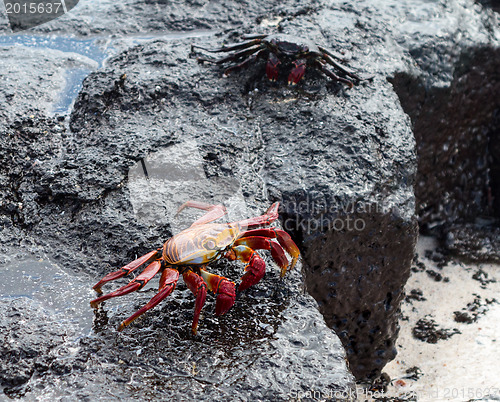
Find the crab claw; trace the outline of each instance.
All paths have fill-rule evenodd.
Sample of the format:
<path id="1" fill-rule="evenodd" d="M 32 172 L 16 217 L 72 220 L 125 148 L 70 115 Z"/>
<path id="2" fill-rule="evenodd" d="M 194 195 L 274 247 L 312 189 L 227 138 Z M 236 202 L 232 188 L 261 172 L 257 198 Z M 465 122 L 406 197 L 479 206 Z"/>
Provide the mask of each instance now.
<path id="1" fill-rule="evenodd" d="M 293 62 L 295 66 L 290 73 L 288 79 L 288 84 L 295 85 L 301 80 L 305 73 L 306 67 L 306 60 L 304 59 L 299 59 Z"/>
<path id="2" fill-rule="evenodd" d="M 207 284 L 210 291 L 216 294 L 216 315 L 223 315 L 234 305 L 236 297 L 235 288 L 235 284 L 227 279 L 221 276 L 209 273 L 208 271 L 201 269 L 200 272 L 202 277 Z"/>
<path id="3" fill-rule="evenodd" d="M 239 291 L 243 291 L 256 284 L 262 279 L 264 275 L 266 270 L 266 266 L 264 260 L 259 256 L 257 252 L 250 248 L 245 245 L 241 244 L 236 246 L 232 248 L 237 258 L 248 264 L 245 268 L 246 272 L 241 279 L 241 282 L 238 288 Z"/>
<path id="4" fill-rule="evenodd" d="M 270 53 L 268 59 L 266 66 L 266 73 L 269 80 L 273 82 L 277 80 L 279 71 L 278 67 L 281 62 L 278 58 L 274 53 Z"/>

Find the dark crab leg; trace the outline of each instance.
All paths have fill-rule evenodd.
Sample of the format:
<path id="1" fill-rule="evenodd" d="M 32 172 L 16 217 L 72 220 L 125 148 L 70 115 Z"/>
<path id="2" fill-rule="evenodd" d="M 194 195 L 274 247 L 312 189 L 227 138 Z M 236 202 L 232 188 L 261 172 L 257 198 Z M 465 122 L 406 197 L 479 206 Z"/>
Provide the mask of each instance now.
<path id="1" fill-rule="evenodd" d="M 324 52 L 322 55 L 322 59 L 329 64 L 341 71 L 348 76 L 358 81 L 362 81 L 363 79 L 354 73 L 354 71 L 339 63 L 332 58 L 329 54 Z"/>
<path id="2" fill-rule="evenodd" d="M 98 304 L 99 304 L 103 301 L 116 297 L 128 294 L 141 288 L 153 277 L 156 275 L 161 268 L 161 260 L 157 260 L 148 265 L 138 276 L 126 285 L 123 286 L 115 291 L 99 297 L 91 301 L 90 303 L 93 308 L 97 308 Z"/>
<path id="3" fill-rule="evenodd" d="M 234 305 L 236 297 L 235 288 L 234 282 L 230 281 L 226 278 L 215 274 L 210 273 L 204 269 L 200 269 L 200 273 L 202 277 L 207 284 L 210 291 L 216 294 L 216 315 L 223 315 Z"/>
<path id="4" fill-rule="evenodd" d="M 165 268 L 160 278 L 159 287 L 159 292 L 154 296 L 151 299 L 147 304 L 137 311 L 131 316 L 122 322 L 119 327 L 117 331 L 121 331 L 132 322 L 147 311 L 153 308 L 157 305 L 163 300 L 170 295 L 175 288 L 179 277 L 179 272 L 175 269 L 169 268 Z"/>
<path id="5" fill-rule="evenodd" d="M 197 48 L 211 53 L 224 52 L 228 52 L 238 50 L 246 49 L 252 46 L 259 44 L 262 41 L 259 39 L 254 39 L 256 40 L 252 40 L 245 42 L 230 44 L 221 46 L 223 47 L 212 49 L 203 47 L 198 45 L 192 44 L 191 47 L 193 49 Z"/>
<path id="6" fill-rule="evenodd" d="M 338 76 L 329 70 L 322 64 L 320 62 L 319 67 L 320 65 L 320 69 L 324 74 L 328 76 L 335 81 L 338 81 L 346 84 L 350 87 L 348 88 L 352 88 L 354 84 L 353 82 L 345 78 L 341 77 Z"/>
<path id="7" fill-rule="evenodd" d="M 142 265 L 146 263 L 149 263 L 160 256 L 161 249 L 157 250 L 154 250 L 142 256 L 116 271 L 112 272 L 108 274 L 103 278 L 93 287 L 98 293 L 102 293 L 101 290 L 102 285 L 110 281 L 120 278 L 129 274 Z"/>
<path id="8" fill-rule="evenodd" d="M 194 335 L 196 335 L 200 313 L 205 303 L 207 291 L 207 286 L 201 276 L 195 273 L 189 268 L 183 274 L 183 278 L 187 286 L 196 297 L 195 305 L 195 309 L 192 326 L 192 331 Z"/>
<path id="9" fill-rule="evenodd" d="M 342 60 L 345 61 L 349 59 L 349 58 L 339 53 L 333 51 L 327 48 L 321 47 L 323 46 L 318 46 L 318 48 L 321 52 L 325 53 L 332 58 L 335 59 L 342 61 Z"/>
<path id="10" fill-rule="evenodd" d="M 265 46 L 261 45 L 262 46 L 259 46 L 244 50 L 234 53 L 220 59 L 218 59 L 198 58 L 198 61 L 204 62 L 208 62 L 216 64 L 221 64 L 239 59 L 249 56 L 263 49 L 265 49 Z"/>
<path id="11" fill-rule="evenodd" d="M 266 51 L 265 49 L 261 49 L 260 51 L 251 55 L 242 62 L 238 64 L 229 67 L 224 71 L 224 75 L 228 75 L 231 71 L 245 67 L 245 66 L 254 61 L 259 57 L 261 57 Z"/>
<path id="12" fill-rule="evenodd" d="M 270 206 L 266 213 L 260 216 L 251 218 L 237 222 L 232 223 L 240 226 L 238 227 L 244 228 L 244 230 L 257 228 L 261 226 L 266 226 L 270 224 L 278 218 L 279 201 Z"/>
<path id="13" fill-rule="evenodd" d="M 226 208 L 222 205 L 218 204 L 216 205 L 190 200 L 181 205 L 177 212 L 176 216 L 184 209 L 187 207 L 200 209 L 208 211 L 207 213 L 194 222 L 190 227 L 194 226 L 208 223 L 213 221 L 225 215 L 227 212 Z"/>
<path id="14" fill-rule="evenodd" d="M 231 248 L 226 255 L 229 260 L 233 260 L 237 259 L 247 264 L 245 268 L 246 273 L 242 276 L 240 284 L 238 288 L 239 291 L 243 291 L 256 284 L 262 279 L 265 273 L 265 262 L 259 255 L 259 254 L 249 247 L 242 245 L 238 245 Z"/>
<path id="15" fill-rule="evenodd" d="M 242 35 L 242 38 L 246 40 L 257 39 L 263 39 L 270 35 L 264 34 L 249 34 L 247 35 Z"/>

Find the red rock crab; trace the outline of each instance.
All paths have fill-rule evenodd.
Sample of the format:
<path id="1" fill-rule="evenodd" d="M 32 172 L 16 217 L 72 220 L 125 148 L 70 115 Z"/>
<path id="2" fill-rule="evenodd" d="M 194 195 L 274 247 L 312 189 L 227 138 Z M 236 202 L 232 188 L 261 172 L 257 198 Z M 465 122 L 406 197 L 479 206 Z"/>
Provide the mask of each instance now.
<path id="1" fill-rule="evenodd" d="M 159 292 L 144 306 L 120 324 L 120 331 L 141 315 L 157 305 L 174 290 L 181 274 L 188 287 L 196 297 L 192 331 L 196 335 L 200 313 L 206 298 L 207 288 L 216 295 L 216 315 L 222 315 L 232 307 L 236 299 L 235 284 L 224 277 L 208 272 L 207 265 L 223 257 L 232 260 L 239 260 L 247 264 L 238 290 L 242 291 L 258 283 L 265 275 L 265 262 L 255 250 L 270 250 L 271 255 L 281 270 L 281 277 L 295 265 L 300 254 L 298 248 L 287 232 L 274 227 L 266 227 L 278 218 L 279 203 L 274 203 L 263 215 L 231 223 L 211 223 L 227 213 L 223 205 L 212 205 L 194 201 L 188 201 L 180 207 L 179 212 L 186 207 L 199 208 L 208 212 L 197 220 L 188 228 L 168 239 L 161 248 L 152 251 L 131 262 L 118 270 L 108 274 L 93 287 L 101 294 L 101 287 L 106 283 L 129 274 L 146 263 L 146 268 L 133 280 L 115 291 L 99 297 L 91 301 L 91 305 L 94 309 L 102 302 L 111 298 L 124 295 L 140 289 L 160 271 Z M 284 249 L 292 258 L 290 265 L 285 254 Z"/>

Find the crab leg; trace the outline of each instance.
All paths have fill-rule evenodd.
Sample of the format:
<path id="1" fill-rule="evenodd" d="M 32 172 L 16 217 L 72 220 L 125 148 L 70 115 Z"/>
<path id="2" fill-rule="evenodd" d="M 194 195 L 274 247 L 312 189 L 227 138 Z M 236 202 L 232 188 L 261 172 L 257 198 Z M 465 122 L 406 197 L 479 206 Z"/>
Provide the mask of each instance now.
<path id="1" fill-rule="evenodd" d="M 257 217 L 251 218 L 233 223 L 243 228 L 250 229 L 268 225 L 277 219 L 278 217 L 279 202 L 275 202 L 277 203 L 272 204 L 265 214 Z"/>
<path id="2" fill-rule="evenodd" d="M 289 269 L 292 269 L 295 265 L 300 255 L 300 252 L 297 246 L 288 233 L 280 229 L 274 228 L 263 228 L 261 229 L 257 229 L 251 230 L 244 232 L 236 242 L 236 243 L 240 244 L 240 241 L 248 237 L 261 236 L 268 238 L 276 238 L 280 244 L 292 258 L 292 261 L 290 265 Z M 284 276 L 284 273 L 281 275 Z"/>
<path id="3" fill-rule="evenodd" d="M 362 81 L 362 78 L 361 78 L 357 75 L 350 69 L 344 66 L 333 59 L 329 54 L 329 53 L 325 52 L 325 49 L 321 48 L 319 49 L 323 51 L 322 57 L 324 61 L 341 71 L 348 76 L 358 81 Z"/>
<path id="4" fill-rule="evenodd" d="M 234 304 L 236 298 L 235 287 L 234 282 L 230 281 L 226 278 L 215 274 L 212 274 L 207 271 L 203 269 L 200 269 L 200 273 L 205 282 L 207 283 L 209 290 L 216 294 L 216 315 L 222 315 L 226 313 Z"/>
<path id="5" fill-rule="evenodd" d="M 157 260 L 150 264 L 134 279 L 126 285 L 123 286 L 115 291 L 99 297 L 91 301 L 90 303 L 93 308 L 95 308 L 103 301 L 116 297 L 128 294 L 141 288 L 153 277 L 157 274 L 161 267 L 161 260 Z"/>
<path id="6" fill-rule="evenodd" d="M 204 50 L 205 51 L 212 53 L 223 52 L 227 52 L 237 50 L 247 49 L 248 48 L 258 44 L 261 42 L 260 38 L 254 38 L 256 39 L 251 38 L 254 40 L 250 40 L 246 42 L 236 43 L 232 44 L 224 45 L 222 47 L 214 49 L 207 48 L 197 45 L 192 44 L 191 47 L 193 49 L 195 48 Z"/>
<path id="7" fill-rule="evenodd" d="M 259 57 L 261 57 L 264 52 L 265 54 L 265 49 L 262 49 L 256 53 L 251 54 L 251 55 L 242 62 L 238 64 L 229 67 L 224 71 L 224 75 L 228 75 L 231 71 L 245 67 L 245 66 L 254 61 Z"/>
<path id="8" fill-rule="evenodd" d="M 348 85 L 350 89 L 351 88 L 353 87 L 354 83 L 346 78 L 340 77 L 328 69 L 323 63 L 319 62 L 318 61 L 318 66 L 319 70 L 332 79 L 332 80 L 344 83 Z"/>
<path id="9" fill-rule="evenodd" d="M 191 269 L 187 269 L 183 274 L 183 278 L 187 286 L 196 297 L 195 306 L 194 319 L 193 317 L 192 331 L 195 336 L 197 332 L 198 323 L 201 310 L 205 302 L 207 291 L 207 286 L 201 276 L 195 273 Z"/>
<path id="10" fill-rule="evenodd" d="M 246 40 L 257 39 L 263 39 L 267 37 L 269 35 L 265 34 L 249 34 L 247 35 L 242 35 L 242 38 Z"/>
<path id="11" fill-rule="evenodd" d="M 159 288 L 159 292 L 154 296 L 151 299 L 147 304 L 137 311 L 131 316 L 122 322 L 119 327 L 117 331 L 121 331 L 133 321 L 143 314 L 147 311 L 153 308 L 157 305 L 168 296 L 170 295 L 175 288 L 179 277 L 179 273 L 177 270 L 170 268 L 165 268 L 160 278 Z"/>
<path id="12" fill-rule="evenodd" d="M 237 290 L 241 291 L 245 290 L 259 282 L 263 277 L 265 273 L 265 262 L 259 255 L 259 254 L 249 247 L 245 245 L 238 245 L 231 248 L 225 256 L 230 260 L 238 259 L 247 264 L 245 268 L 246 273 L 242 276 L 240 285 Z"/>
<path id="13" fill-rule="evenodd" d="M 159 250 L 154 250 L 142 256 L 116 271 L 112 272 L 108 274 L 102 279 L 93 287 L 98 293 L 102 293 L 101 290 L 102 285 L 110 281 L 120 278 L 129 274 L 142 265 L 150 262 L 159 257 Z"/>
<path id="14" fill-rule="evenodd" d="M 247 237 L 238 240 L 233 244 L 238 245 L 244 245 L 250 248 L 255 250 L 257 249 L 270 250 L 272 256 L 274 260 L 281 269 L 281 277 L 285 277 L 284 276 L 287 270 L 288 265 L 288 261 L 286 257 L 285 253 L 282 247 L 276 242 L 272 241 L 268 238 L 261 236 L 253 236 Z"/>
<path id="15" fill-rule="evenodd" d="M 331 57 L 331 58 L 336 59 L 342 61 L 346 61 L 350 59 L 350 58 L 340 53 L 335 52 L 332 50 L 325 48 L 321 46 L 318 46 L 319 50 L 324 53 Z"/>
<path id="16" fill-rule="evenodd" d="M 193 223 L 190 227 L 194 226 L 208 223 L 213 221 L 223 216 L 227 213 L 226 208 L 222 205 L 214 205 L 196 201 L 190 200 L 184 203 L 177 211 L 176 216 L 184 209 L 187 207 L 195 208 L 204 210 L 209 211 L 204 215 Z"/>
<path id="17" fill-rule="evenodd" d="M 260 46 L 249 48 L 251 49 L 246 49 L 227 56 L 219 59 L 198 58 L 198 61 L 205 62 L 210 62 L 216 64 L 222 64 L 231 61 L 243 58 L 253 54 L 259 51 L 260 50 L 265 49 L 265 46 L 261 45 Z"/>

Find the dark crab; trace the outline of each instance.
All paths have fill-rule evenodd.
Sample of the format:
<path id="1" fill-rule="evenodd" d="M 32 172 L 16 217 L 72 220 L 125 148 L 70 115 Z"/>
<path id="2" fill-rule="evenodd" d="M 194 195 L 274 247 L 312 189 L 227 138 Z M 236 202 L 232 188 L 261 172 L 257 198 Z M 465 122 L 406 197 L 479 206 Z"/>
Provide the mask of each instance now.
<path id="1" fill-rule="evenodd" d="M 197 58 L 201 62 L 209 62 L 217 64 L 235 62 L 226 69 L 225 74 L 248 65 L 260 58 L 267 59 L 266 72 L 268 79 L 274 82 L 278 77 L 280 63 L 290 62 L 293 66 L 288 77 L 288 84 L 297 84 L 305 74 L 306 66 L 315 68 L 334 80 L 346 84 L 351 87 L 363 79 L 351 70 L 338 62 L 343 57 L 308 40 L 285 34 L 276 34 L 274 35 L 256 35 L 242 36 L 246 41 L 239 43 L 224 45 L 220 48 L 210 49 L 192 44 L 192 49 L 196 48 L 215 53 L 222 52 L 234 52 L 220 59 Z M 330 70 L 328 66 L 333 66 L 337 73 Z"/>

